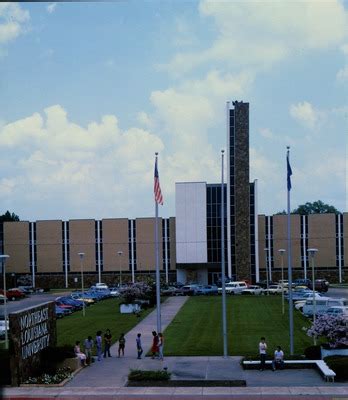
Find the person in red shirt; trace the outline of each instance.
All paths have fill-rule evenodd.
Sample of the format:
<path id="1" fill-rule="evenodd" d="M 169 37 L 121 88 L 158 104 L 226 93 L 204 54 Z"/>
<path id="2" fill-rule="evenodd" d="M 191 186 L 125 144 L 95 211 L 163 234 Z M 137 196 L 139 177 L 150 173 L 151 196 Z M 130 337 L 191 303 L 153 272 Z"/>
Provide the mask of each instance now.
<path id="1" fill-rule="evenodd" d="M 157 331 L 153 331 L 152 333 L 153 337 L 153 341 L 151 350 L 152 354 L 152 359 L 154 359 L 157 355 L 159 351 L 159 338 L 156 332 Z"/>

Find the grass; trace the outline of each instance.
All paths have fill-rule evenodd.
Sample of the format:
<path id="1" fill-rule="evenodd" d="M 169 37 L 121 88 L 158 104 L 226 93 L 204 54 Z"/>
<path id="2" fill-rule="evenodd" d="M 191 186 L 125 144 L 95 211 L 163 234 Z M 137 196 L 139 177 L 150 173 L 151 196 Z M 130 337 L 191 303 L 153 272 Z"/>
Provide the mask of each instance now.
<path id="1" fill-rule="evenodd" d="M 90 335 L 94 339 L 98 330 L 100 330 L 104 333 L 107 328 L 111 329 L 113 343 L 117 341 L 121 333 L 126 333 L 136 325 L 153 310 L 151 309 L 141 311 L 140 318 L 133 314 L 120 314 L 119 307 L 119 300 L 115 299 L 108 299 L 86 308 L 85 318 L 80 310 L 71 315 L 57 320 L 57 345 L 63 345 L 67 344 L 73 346 L 77 340 L 82 342 Z"/>
<path id="2" fill-rule="evenodd" d="M 281 298 L 277 296 L 227 296 L 227 317 L 228 355 L 253 356 L 258 353 L 258 345 L 261 336 L 265 336 L 268 347 L 268 353 L 272 354 L 277 345 L 281 345 L 286 355 L 290 353 L 289 346 L 288 306 L 285 301 L 285 314 L 281 314 Z M 221 297 L 211 296 L 191 297 L 185 304 L 165 331 L 165 356 L 174 355 L 179 356 L 222 355 L 223 351 L 222 344 L 222 324 Z M 303 354 L 304 349 L 313 343 L 312 339 L 301 329 L 310 325 L 309 321 L 299 312 L 294 310 L 294 354 Z"/>

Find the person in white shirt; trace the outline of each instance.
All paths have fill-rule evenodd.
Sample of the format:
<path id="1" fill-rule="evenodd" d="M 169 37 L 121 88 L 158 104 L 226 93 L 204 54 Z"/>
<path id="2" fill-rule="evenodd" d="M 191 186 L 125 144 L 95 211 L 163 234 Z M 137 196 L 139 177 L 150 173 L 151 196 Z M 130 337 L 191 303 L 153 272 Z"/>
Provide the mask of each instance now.
<path id="1" fill-rule="evenodd" d="M 267 345 L 265 341 L 265 337 L 261 337 L 259 345 L 260 364 L 260 371 L 262 371 L 265 369 L 265 365 L 267 350 Z"/>
<path id="2" fill-rule="evenodd" d="M 274 359 L 272 362 L 272 368 L 274 372 L 278 366 L 281 369 L 283 369 L 284 365 L 284 353 L 279 345 L 277 348 L 274 353 Z"/>

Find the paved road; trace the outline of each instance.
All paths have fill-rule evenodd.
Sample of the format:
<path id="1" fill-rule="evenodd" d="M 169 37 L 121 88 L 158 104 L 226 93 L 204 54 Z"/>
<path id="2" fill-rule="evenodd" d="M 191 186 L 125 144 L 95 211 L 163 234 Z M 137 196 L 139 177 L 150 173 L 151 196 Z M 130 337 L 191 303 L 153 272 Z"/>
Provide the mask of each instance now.
<path id="1" fill-rule="evenodd" d="M 17 311 L 49 301 L 51 301 L 55 300 L 58 296 L 62 296 L 64 294 L 62 293 L 57 294 L 41 293 L 39 294 L 34 294 L 27 297 L 23 299 L 14 301 L 7 301 L 7 307 L 8 313 L 15 311 Z M 4 316 L 4 306 L 2 303 L 0 306 L 0 316 Z"/>

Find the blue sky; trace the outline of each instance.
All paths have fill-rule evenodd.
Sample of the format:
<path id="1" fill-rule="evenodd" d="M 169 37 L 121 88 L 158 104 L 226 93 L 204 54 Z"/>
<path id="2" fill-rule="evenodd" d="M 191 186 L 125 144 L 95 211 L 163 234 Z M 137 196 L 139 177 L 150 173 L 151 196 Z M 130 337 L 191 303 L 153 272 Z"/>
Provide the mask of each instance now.
<path id="1" fill-rule="evenodd" d="M 24 220 L 48 219 L 136 217 L 153 215 L 153 173 L 154 151 L 160 151 L 159 172 L 165 203 L 161 211 L 162 216 L 175 216 L 175 181 L 220 181 L 220 150 L 226 144 L 225 105 L 227 100 L 243 100 L 250 102 L 250 178 L 259 180 L 259 212 L 269 214 L 286 208 L 285 151 L 290 144 L 293 173 L 292 206 L 319 199 L 334 205 L 342 211 L 347 211 L 347 174 L 348 3 L 339 0 L 287 2 L 216 2 L 203 0 L 179 2 L 172 1 L 88 3 L 0 3 L 0 199 L 1 209 L 14 211 Z"/>

